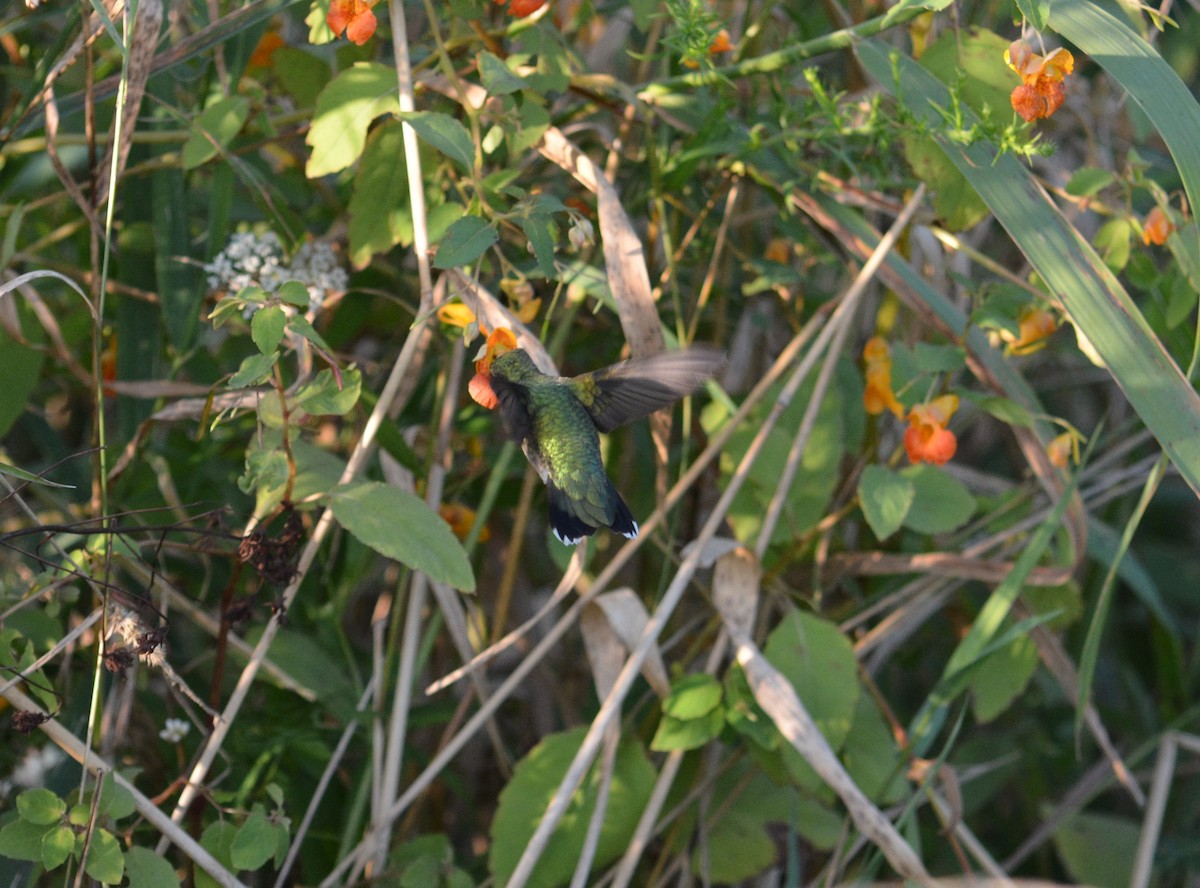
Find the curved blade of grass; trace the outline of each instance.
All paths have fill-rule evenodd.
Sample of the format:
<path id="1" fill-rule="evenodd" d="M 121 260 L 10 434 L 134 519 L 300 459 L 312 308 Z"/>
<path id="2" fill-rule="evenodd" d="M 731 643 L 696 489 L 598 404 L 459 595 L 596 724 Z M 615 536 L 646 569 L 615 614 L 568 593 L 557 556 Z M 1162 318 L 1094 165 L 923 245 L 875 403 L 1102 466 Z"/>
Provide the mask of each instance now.
<path id="1" fill-rule="evenodd" d="M 1118 281 L 1065 217 L 1026 168 L 1012 155 L 996 156 L 994 148 L 981 142 L 964 148 L 936 135 L 945 126 L 938 108 L 950 107 L 950 97 L 943 84 L 907 57 L 889 55 L 889 48 L 875 41 L 864 41 L 856 50 L 861 63 L 884 89 L 895 92 L 899 81 L 907 109 L 930 125 L 932 135 L 982 198 L 1054 294 L 1059 297 L 1078 328 L 1087 336 L 1130 402 L 1194 491 L 1200 496 L 1200 399 Z"/>

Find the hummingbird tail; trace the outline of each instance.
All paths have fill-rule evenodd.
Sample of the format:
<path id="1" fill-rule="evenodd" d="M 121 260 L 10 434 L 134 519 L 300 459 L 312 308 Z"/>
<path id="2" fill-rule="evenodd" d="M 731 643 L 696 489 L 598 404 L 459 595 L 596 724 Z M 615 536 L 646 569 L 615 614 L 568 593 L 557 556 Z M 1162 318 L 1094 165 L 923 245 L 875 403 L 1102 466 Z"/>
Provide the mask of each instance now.
<path id="1" fill-rule="evenodd" d="M 561 542 L 566 545 L 577 545 L 587 536 L 593 535 L 597 528 L 590 520 L 581 517 L 574 501 L 561 489 L 548 481 L 547 490 L 549 520 L 553 534 Z M 609 491 L 614 503 L 614 516 L 607 526 L 613 531 L 631 539 L 637 538 L 639 528 L 629 509 L 610 482 Z"/>

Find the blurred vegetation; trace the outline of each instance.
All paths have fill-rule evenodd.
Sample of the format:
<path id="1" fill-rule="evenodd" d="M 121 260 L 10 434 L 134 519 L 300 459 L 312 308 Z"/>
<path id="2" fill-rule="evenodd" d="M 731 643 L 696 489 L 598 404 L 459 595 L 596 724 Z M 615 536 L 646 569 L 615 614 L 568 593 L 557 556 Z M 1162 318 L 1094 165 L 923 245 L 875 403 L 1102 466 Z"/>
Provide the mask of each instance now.
<path id="1" fill-rule="evenodd" d="M 25 2 L 0 11 L 0 885 L 54 885 L 76 876 L 118 885 L 514 884 L 786 884 L 971 875 L 1130 885 L 1192 884 L 1200 870 L 1198 797 L 1200 400 L 1195 393 L 1200 285 L 1200 19 L 1194 7 L 1042 0 L 995 3 L 805 3 L 332 0 Z M 485 332 L 501 326 L 566 376 L 669 348 L 712 343 L 728 354 L 722 374 L 672 412 L 604 436 L 606 468 L 643 528 L 635 542 L 602 531 L 574 550 L 550 536 L 539 479 L 467 386 Z M 484 651 L 468 676 L 429 687 Z"/>

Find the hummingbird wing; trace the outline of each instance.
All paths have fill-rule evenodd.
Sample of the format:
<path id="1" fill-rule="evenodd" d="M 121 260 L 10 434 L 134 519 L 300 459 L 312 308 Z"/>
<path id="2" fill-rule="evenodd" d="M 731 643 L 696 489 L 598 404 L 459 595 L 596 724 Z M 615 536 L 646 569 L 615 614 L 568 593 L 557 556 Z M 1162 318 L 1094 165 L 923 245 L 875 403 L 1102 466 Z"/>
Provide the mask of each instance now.
<path id="1" fill-rule="evenodd" d="M 599 431 L 606 433 L 625 423 L 641 418 L 671 404 L 695 390 L 722 368 L 725 361 L 724 353 L 715 348 L 700 346 L 683 350 L 669 351 L 643 358 L 633 359 L 596 371 L 564 380 L 588 412 Z"/>

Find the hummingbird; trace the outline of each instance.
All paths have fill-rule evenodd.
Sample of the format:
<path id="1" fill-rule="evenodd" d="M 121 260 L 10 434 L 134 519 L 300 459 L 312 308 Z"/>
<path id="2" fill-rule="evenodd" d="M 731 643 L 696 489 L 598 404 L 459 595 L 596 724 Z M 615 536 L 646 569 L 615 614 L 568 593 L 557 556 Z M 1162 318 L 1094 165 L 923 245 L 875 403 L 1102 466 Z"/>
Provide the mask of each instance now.
<path id="1" fill-rule="evenodd" d="M 695 391 L 724 364 L 724 353 L 709 347 L 694 347 L 626 361 L 580 376 L 562 377 L 543 374 L 507 328 L 499 328 L 490 334 L 483 356 L 475 362 L 476 374 L 467 387 L 473 399 L 489 410 L 498 410 L 507 437 L 520 443 L 527 458 L 546 485 L 550 528 L 558 541 L 574 546 L 603 526 L 632 540 L 638 535 L 639 525 L 604 470 L 598 434 L 648 415 Z"/>

